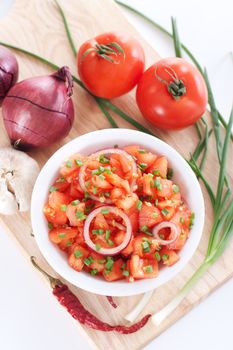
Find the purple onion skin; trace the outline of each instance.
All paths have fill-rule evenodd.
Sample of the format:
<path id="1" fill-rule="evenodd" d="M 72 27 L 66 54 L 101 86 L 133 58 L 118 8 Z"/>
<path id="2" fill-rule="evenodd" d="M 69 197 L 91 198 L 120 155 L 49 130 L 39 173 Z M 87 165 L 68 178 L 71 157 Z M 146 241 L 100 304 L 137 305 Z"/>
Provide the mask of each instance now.
<path id="1" fill-rule="evenodd" d="M 9 90 L 16 82 L 18 78 L 18 63 L 15 56 L 11 53 L 11 51 L 6 48 L 2 46 L 0 46 L 0 105 L 1 105 L 4 98 Z"/>
<path id="2" fill-rule="evenodd" d="M 50 75 L 31 78 L 20 82 L 11 88 L 4 100 L 2 107 L 3 118 L 6 130 L 13 146 L 18 149 L 25 150 L 38 147 L 46 147 L 62 139 L 67 136 L 72 126 L 74 118 L 74 107 L 71 97 L 73 84 L 71 75 L 69 71 L 68 67 L 63 67 L 56 72 Z"/>

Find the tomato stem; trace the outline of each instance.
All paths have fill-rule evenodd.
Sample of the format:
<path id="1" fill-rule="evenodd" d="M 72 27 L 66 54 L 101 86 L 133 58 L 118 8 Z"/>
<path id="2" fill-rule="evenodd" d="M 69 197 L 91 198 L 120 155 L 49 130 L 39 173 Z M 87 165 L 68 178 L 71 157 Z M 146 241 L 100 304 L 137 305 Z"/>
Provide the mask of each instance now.
<path id="1" fill-rule="evenodd" d="M 81 58 L 83 60 L 86 56 L 92 52 L 94 52 L 100 57 L 112 63 L 116 64 L 120 63 L 108 55 L 115 55 L 113 56 L 123 55 L 124 59 L 125 58 L 125 54 L 123 48 L 116 42 L 112 42 L 108 44 L 96 44 L 95 47 L 91 47 L 86 50 L 83 54 Z"/>
<path id="2" fill-rule="evenodd" d="M 167 86 L 168 91 L 173 98 L 177 100 L 186 93 L 186 88 L 182 80 L 179 79 L 176 73 L 173 68 L 167 65 L 163 65 L 164 69 L 164 73 L 165 72 L 170 76 L 172 80 L 170 81 L 164 79 L 157 73 L 158 67 L 155 68 L 155 76 L 156 78 Z"/>

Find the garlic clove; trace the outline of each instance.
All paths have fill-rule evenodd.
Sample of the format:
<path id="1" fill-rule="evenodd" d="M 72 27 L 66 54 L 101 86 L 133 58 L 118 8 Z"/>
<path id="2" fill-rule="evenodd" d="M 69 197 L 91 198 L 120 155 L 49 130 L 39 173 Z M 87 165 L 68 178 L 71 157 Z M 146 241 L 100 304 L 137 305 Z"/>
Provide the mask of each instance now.
<path id="1" fill-rule="evenodd" d="M 6 179 L 0 178 L 0 213 L 6 215 L 11 215 L 15 214 L 18 210 L 18 206 L 14 196 L 7 188 Z"/>
<path id="2" fill-rule="evenodd" d="M 0 148 L 0 178 L 5 184 L 5 189 L 3 189 L 5 196 L 3 201 L 0 195 L 0 213 L 5 214 L 5 208 L 9 205 L 13 207 L 12 203 L 14 200 L 14 207 L 18 210 L 23 212 L 29 210 L 30 206 L 30 202 L 32 190 L 36 179 L 39 172 L 39 167 L 36 161 L 24 153 L 10 148 Z M 6 197 L 6 190 L 8 194 Z"/>

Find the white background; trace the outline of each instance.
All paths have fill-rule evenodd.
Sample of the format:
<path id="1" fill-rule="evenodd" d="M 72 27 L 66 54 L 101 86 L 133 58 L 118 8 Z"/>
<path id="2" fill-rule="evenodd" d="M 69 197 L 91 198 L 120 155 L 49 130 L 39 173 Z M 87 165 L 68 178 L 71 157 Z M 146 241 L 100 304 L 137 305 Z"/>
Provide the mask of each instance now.
<path id="1" fill-rule="evenodd" d="M 0 227 L 0 349 L 5 350 L 41 350 L 54 349 L 58 350 L 71 349 L 89 350 L 90 348 L 86 341 L 79 333 L 75 323 L 65 310 L 60 307 L 41 277 L 36 273 L 15 242 Z M 182 40 L 191 50 L 202 64 L 207 66 L 216 97 L 217 104 L 222 113 L 228 116 L 230 111 L 232 100 L 232 84 L 233 70 L 232 41 L 232 2 L 228 0 L 215 1 L 193 0 L 128 0 L 127 3 L 136 7 L 164 26 L 170 29 L 170 15 L 177 16 L 179 30 Z M 167 350 L 171 345 L 174 350 L 188 350 L 204 349 L 219 350 L 219 347 L 232 349 L 233 300 L 233 281 L 231 280 L 186 316 L 144 349 Z M 170 40 L 137 17 L 133 16 L 126 13 L 137 28 L 162 56 L 171 56 L 173 52 Z M 5 15 L 10 7 L 12 0 L 0 0 L 0 17 Z"/>

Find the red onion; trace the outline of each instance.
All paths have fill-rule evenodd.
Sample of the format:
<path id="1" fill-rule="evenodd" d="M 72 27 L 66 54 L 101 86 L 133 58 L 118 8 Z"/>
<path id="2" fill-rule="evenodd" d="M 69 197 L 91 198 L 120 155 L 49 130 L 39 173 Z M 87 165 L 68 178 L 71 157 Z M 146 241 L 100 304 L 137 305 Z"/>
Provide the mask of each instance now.
<path id="1" fill-rule="evenodd" d="M 2 46 L 0 46 L 0 106 L 9 89 L 16 83 L 16 82 L 18 78 L 18 64 L 16 58 L 11 52 L 11 51 L 6 48 Z"/>
<path id="2" fill-rule="evenodd" d="M 45 147 L 55 142 L 64 138 L 69 132 L 72 126 L 74 118 L 74 110 L 73 103 L 71 99 L 73 84 L 72 77 L 70 73 L 69 68 L 64 66 L 54 73 L 50 75 L 31 78 L 20 82 L 11 88 L 4 100 L 2 112 L 5 126 L 8 134 L 14 147 L 25 150 L 34 147 Z"/>
<path id="3" fill-rule="evenodd" d="M 88 156 L 91 160 L 96 159 L 98 159 L 100 155 L 119 154 L 125 156 L 132 168 L 132 170 L 133 174 L 137 174 L 137 165 L 135 161 L 131 155 L 125 151 L 121 149 L 117 148 L 112 148 L 108 149 L 104 149 Z M 80 169 L 79 176 L 79 182 L 80 186 L 84 192 L 88 190 L 87 189 L 85 183 L 85 171 L 88 165 L 88 161 L 87 163 L 83 165 Z M 108 198 L 101 197 L 101 200 L 99 197 L 92 194 L 89 194 L 90 198 L 91 198 L 96 201 L 98 201 L 109 204 L 112 203 L 112 200 Z M 134 179 L 133 179 L 130 185 L 130 186 L 132 193 L 135 189 L 136 180 Z"/>
<path id="4" fill-rule="evenodd" d="M 120 253 L 128 244 L 131 238 L 132 232 L 132 228 L 130 220 L 128 216 L 121 210 L 115 207 L 111 206 L 101 206 L 91 212 L 87 217 L 84 224 L 84 239 L 87 245 L 93 250 L 100 254 L 112 256 Z M 110 212 L 114 213 L 119 216 L 124 220 L 126 227 L 126 231 L 124 239 L 122 243 L 116 247 L 112 248 L 105 248 L 101 247 L 98 251 L 95 245 L 91 239 L 90 236 L 90 227 L 91 223 L 96 216 L 104 210 L 108 210 Z"/>
<path id="5" fill-rule="evenodd" d="M 159 224 L 155 226 L 154 227 L 152 231 L 154 237 L 158 240 L 160 245 L 168 245 L 174 242 L 175 242 L 178 237 L 179 233 L 179 229 L 177 225 L 169 221 L 164 221 Z M 159 231 L 165 228 L 169 228 L 171 231 L 171 239 L 167 240 L 165 240 L 161 239 L 159 235 Z"/>

